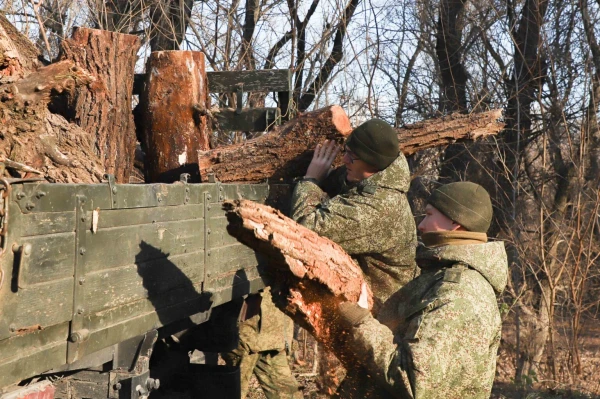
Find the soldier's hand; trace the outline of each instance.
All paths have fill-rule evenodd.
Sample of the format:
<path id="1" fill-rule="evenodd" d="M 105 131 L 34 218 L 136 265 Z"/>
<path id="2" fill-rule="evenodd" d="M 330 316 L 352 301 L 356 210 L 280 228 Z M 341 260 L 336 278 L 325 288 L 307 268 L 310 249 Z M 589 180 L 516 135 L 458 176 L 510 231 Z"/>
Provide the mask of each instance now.
<path id="1" fill-rule="evenodd" d="M 305 178 L 309 178 L 316 179 L 319 183 L 327 176 L 331 169 L 331 166 L 341 148 L 335 141 L 326 140 L 323 144 L 318 144 L 314 152 L 314 155 L 305 175 Z"/>

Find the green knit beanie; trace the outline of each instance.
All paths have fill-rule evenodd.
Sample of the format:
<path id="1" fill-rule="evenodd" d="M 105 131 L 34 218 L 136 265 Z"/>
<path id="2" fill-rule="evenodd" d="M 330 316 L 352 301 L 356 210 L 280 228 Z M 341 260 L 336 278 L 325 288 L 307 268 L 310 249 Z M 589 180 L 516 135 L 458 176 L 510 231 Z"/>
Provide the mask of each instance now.
<path id="1" fill-rule="evenodd" d="M 445 215 L 468 230 L 475 232 L 487 232 L 491 223 L 493 210 L 491 201 L 488 192 L 481 186 L 471 182 L 456 182 L 441 186 L 432 192 L 427 202 L 433 206 Z"/>
<path id="2" fill-rule="evenodd" d="M 385 121 L 378 119 L 372 119 L 355 128 L 346 142 L 346 146 L 363 161 L 381 171 L 388 167 L 397 157 L 399 153 L 399 147 L 397 134 L 393 128 Z"/>

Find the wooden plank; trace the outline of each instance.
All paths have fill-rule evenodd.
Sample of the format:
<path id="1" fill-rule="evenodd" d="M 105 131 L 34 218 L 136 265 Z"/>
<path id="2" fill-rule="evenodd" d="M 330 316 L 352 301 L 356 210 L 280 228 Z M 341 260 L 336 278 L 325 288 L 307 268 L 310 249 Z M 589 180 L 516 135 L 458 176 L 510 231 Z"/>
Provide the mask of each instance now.
<path id="1" fill-rule="evenodd" d="M 153 300 L 167 292 L 179 288 L 189 287 L 191 297 L 197 293 L 191 287 L 202 282 L 204 271 L 203 261 L 204 256 L 202 251 L 149 261 L 134 265 L 130 265 L 108 271 L 103 271 L 86 275 L 86 284 L 88 288 L 85 291 L 84 308 L 92 312 L 123 305 L 132 302 L 149 297 Z"/>
<path id="2" fill-rule="evenodd" d="M 75 212 L 45 212 L 43 213 L 33 213 L 22 215 L 19 220 L 19 230 L 23 232 L 23 237 L 53 234 L 68 232 L 73 232 L 75 228 Z"/>
<path id="3" fill-rule="evenodd" d="M 210 272 L 213 278 L 217 275 L 234 273 L 239 270 L 244 269 L 249 269 L 256 266 L 258 263 L 258 259 L 256 253 L 250 248 L 241 243 L 237 243 L 233 245 L 211 249 L 211 262 L 209 266 L 207 266 L 207 272 Z"/>
<path id="4" fill-rule="evenodd" d="M 209 300 L 210 296 L 203 294 L 195 294 L 193 299 L 187 301 L 183 300 L 189 297 L 189 291 L 185 289 L 170 291 L 168 296 L 161 299 L 161 307 L 156 311 L 154 307 L 158 304 L 143 300 L 95 314 L 90 315 L 88 326 L 90 327 L 90 334 L 88 339 L 82 342 L 78 349 L 78 358 L 131 338 L 141 335 L 151 330 L 181 319 L 209 310 L 213 303 Z M 199 292 L 201 287 L 195 285 L 194 289 Z"/>
<path id="5" fill-rule="evenodd" d="M 65 279 L 53 281 L 49 283 L 39 284 L 32 287 L 19 290 L 16 305 L 15 319 L 10 322 L 15 325 L 18 330 L 23 329 L 30 329 L 39 327 L 44 328 L 70 320 L 72 315 L 73 297 L 73 277 Z"/>
<path id="6" fill-rule="evenodd" d="M 72 278 L 74 269 L 75 247 L 75 234 L 71 232 L 32 237 L 28 237 L 18 244 L 23 245 L 31 244 L 31 252 L 29 256 L 19 255 L 23 257 L 21 263 L 22 268 L 19 272 L 19 286 L 24 287 L 70 277 Z"/>
<path id="7" fill-rule="evenodd" d="M 86 251 L 83 257 L 86 264 L 86 273 L 138 263 L 151 259 L 155 259 L 180 254 L 194 252 L 204 247 L 203 237 L 204 223 L 203 219 L 186 220 L 169 222 L 160 222 L 149 224 L 109 228 L 100 230 L 95 233 L 86 231 Z"/>
<path id="8" fill-rule="evenodd" d="M 264 203 L 269 194 L 270 188 L 268 184 L 233 184 L 227 183 L 220 186 L 222 195 L 224 200 L 248 199 L 254 201 Z M 218 214 L 216 210 L 208 215 L 212 217 Z M 219 208 L 220 214 L 225 215 L 225 211 L 221 208 Z"/>
<path id="9" fill-rule="evenodd" d="M 204 205 L 192 204 L 190 205 L 184 205 L 154 208 L 115 209 L 109 210 L 101 210 L 98 214 L 98 229 L 102 229 L 123 226 L 129 226 L 162 222 L 185 220 L 196 218 L 200 219 L 204 217 Z M 91 211 L 88 216 L 91 218 Z"/>
<path id="10" fill-rule="evenodd" d="M 236 110 L 230 109 L 222 109 L 214 113 L 220 129 L 226 131 L 237 131 L 260 132 L 268 130 L 274 126 L 281 124 L 281 114 L 279 108 L 245 108 L 239 114 Z"/>
<path id="11" fill-rule="evenodd" d="M 288 69 L 272 69 L 268 70 L 244 71 L 207 72 L 209 91 L 213 93 L 235 92 L 238 85 L 243 85 L 243 92 L 259 91 L 266 92 L 279 92 L 291 90 L 291 80 L 292 72 Z"/>
<path id="12" fill-rule="evenodd" d="M 65 362 L 66 354 L 66 342 L 68 335 L 68 323 L 59 325 L 36 331 L 29 334 L 19 335 L 0 341 L 0 357 L 3 359 L 0 362 L 0 386 L 4 387 L 15 383 L 32 376 L 59 366 Z"/>

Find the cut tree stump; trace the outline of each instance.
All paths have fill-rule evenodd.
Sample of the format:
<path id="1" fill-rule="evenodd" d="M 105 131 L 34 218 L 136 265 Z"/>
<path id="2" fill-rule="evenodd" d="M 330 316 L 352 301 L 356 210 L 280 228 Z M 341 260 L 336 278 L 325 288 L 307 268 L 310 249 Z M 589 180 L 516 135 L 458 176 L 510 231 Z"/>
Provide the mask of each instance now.
<path id="1" fill-rule="evenodd" d="M 258 182 L 267 179 L 272 181 L 289 180 L 304 174 L 310 162 L 315 145 L 327 139 L 343 140 L 352 130 L 347 116 L 340 106 L 333 106 L 301 115 L 268 133 L 258 138 L 239 144 L 221 147 L 205 152 L 200 152 L 199 157 L 200 170 L 203 178 L 212 172 L 220 182 Z M 467 115 L 455 114 L 410 125 L 398 129 L 399 149 L 407 156 L 424 149 L 446 145 L 463 140 L 471 140 L 499 133 L 504 125 L 497 120 L 501 117 L 501 110 L 494 110 L 485 112 Z M 340 154 L 333 166 L 342 165 Z"/>
<path id="2" fill-rule="evenodd" d="M 198 165 L 198 152 L 209 150 L 209 140 L 206 111 L 209 99 L 204 56 L 202 52 L 186 51 L 160 51 L 151 53 L 147 65 L 147 78 L 140 100 L 140 117 L 145 157 L 146 182 L 168 182 L 178 181 L 181 173 L 190 173 L 190 182 L 200 182 L 200 173 Z"/>
<path id="3" fill-rule="evenodd" d="M 133 168 L 136 139 L 135 125 L 133 119 L 131 97 L 137 52 L 141 43 L 137 36 L 86 28 L 76 28 L 71 39 L 66 39 L 61 43 L 62 47 L 61 59 L 71 60 L 97 78 L 93 84 L 78 86 L 69 93 L 67 109 L 63 115 L 94 137 L 94 146 L 105 167 L 106 173 L 113 174 L 118 183 L 129 183 L 129 178 Z"/>
<path id="4" fill-rule="evenodd" d="M 269 258 L 269 268 L 275 267 L 283 272 L 276 287 L 272 288 L 275 304 L 328 348 L 340 346 L 340 338 L 335 323 L 331 323 L 331 315 L 335 315 L 338 304 L 345 301 L 357 302 L 361 292 L 361 286 L 364 281 L 362 270 L 339 245 L 298 224 L 278 211 L 268 206 L 245 200 L 227 203 L 229 225 L 227 230 L 246 244 Z M 372 294 L 369 290 L 369 307 L 373 306 Z M 283 287 L 282 292 L 276 290 Z"/>

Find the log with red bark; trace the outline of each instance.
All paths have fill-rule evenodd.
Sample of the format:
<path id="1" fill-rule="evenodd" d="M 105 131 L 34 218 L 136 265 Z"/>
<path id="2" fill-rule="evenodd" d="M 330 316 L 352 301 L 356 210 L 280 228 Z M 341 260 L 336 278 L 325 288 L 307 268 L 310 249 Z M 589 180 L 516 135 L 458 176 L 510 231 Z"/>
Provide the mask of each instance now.
<path id="1" fill-rule="evenodd" d="M 196 51 L 159 51 L 151 53 L 147 63 L 147 76 L 139 107 L 142 134 L 145 151 L 145 164 L 146 182 L 170 182 L 177 181 L 182 173 L 190 174 L 190 182 L 200 182 L 200 173 L 198 165 L 198 151 L 205 151 L 209 149 L 209 141 L 206 111 L 209 100 L 204 54 Z"/>
<path id="2" fill-rule="evenodd" d="M 327 139 L 342 141 L 352 130 L 347 116 L 340 106 L 332 106 L 301 115 L 268 133 L 255 139 L 239 144 L 216 148 L 199 154 L 200 171 L 204 180 L 210 173 L 214 174 L 217 180 L 224 182 L 257 182 L 267 179 L 273 181 L 286 180 L 303 175 L 312 157 L 312 151 L 317 144 Z M 438 146 L 446 145 L 463 140 L 472 140 L 496 134 L 505 126 L 497 120 L 501 117 L 501 110 L 492 110 L 486 112 L 470 114 L 455 114 L 410 125 L 397 129 L 399 142 L 399 150 L 406 155 L 411 155 L 418 151 Z M 333 166 L 338 166 L 342 164 L 340 155 Z"/>
<path id="3" fill-rule="evenodd" d="M 109 32 L 86 29 L 76 29 L 73 39 L 63 40 L 60 61 L 40 68 L 34 47 L 28 43 L 28 39 L 10 28 L 10 23 L 0 14 L 0 50 L 4 55 L 4 62 L 0 64 L 0 156 L 11 171 L 12 176 L 26 177 L 37 176 L 25 167 L 20 168 L 13 165 L 24 165 L 37 171 L 48 181 L 70 183 L 91 183 L 100 181 L 105 173 L 115 173 L 120 181 L 126 183 L 135 147 L 135 136 L 132 123 L 130 94 L 133 81 L 134 64 L 139 41 L 136 37 Z"/>
<path id="4" fill-rule="evenodd" d="M 361 269 L 339 245 L 298 224 L 272 207 L 245 200 L 228 203 L 229 231 L 252 248 L 269 257 L 269 267 L 281 270 L 285 283 L 281 285 L 282 279 L 278 278 L 278 287 L 272 288 L 275 304 L 329 348 L 340 345 L 340 338 L 335 323 L 331 322 L 336 313 L 337 305 L 343 301 L 357 302 L 361 292 L 361 285 L 365 281 Z M 369 306 L 372 306 L 372 294 L 369 290 Z M 282 288 L 283 292 L 276 289 Z"/>

